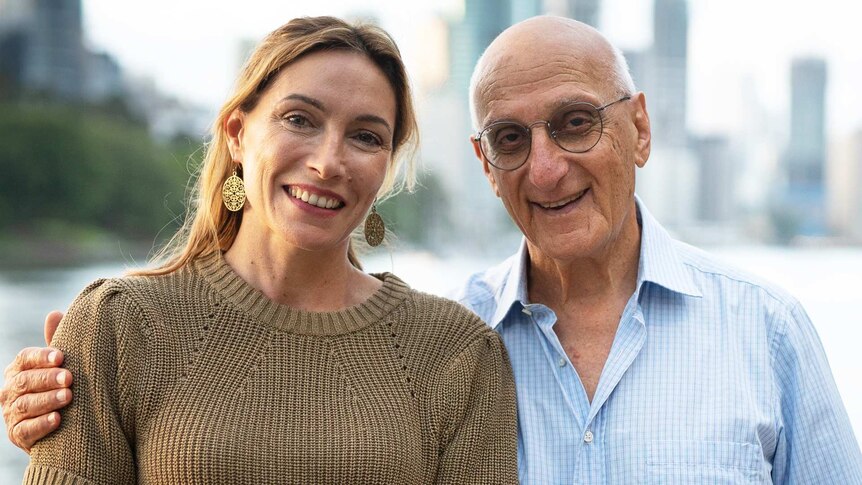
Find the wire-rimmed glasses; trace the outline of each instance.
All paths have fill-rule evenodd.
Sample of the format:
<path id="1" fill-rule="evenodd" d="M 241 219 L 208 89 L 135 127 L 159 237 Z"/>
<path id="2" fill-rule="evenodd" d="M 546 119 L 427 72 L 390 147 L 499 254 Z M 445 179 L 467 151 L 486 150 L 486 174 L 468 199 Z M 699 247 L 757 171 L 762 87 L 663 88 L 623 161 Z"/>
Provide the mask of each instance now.
<path id="1" fill-rule="evenodd" d="M 598 144 L 603 132 L 602 111 L 617 103 L 631 99 L 629 95 L 599 107 L 587 102 L 577 102 L 566 105 L 556 111 L 549 120 L 538 120 L 527 125 L 512 121 L 500 121 L 492 123 L 476 134 L 473 139 L 478 142 L 481 152 L 491 165 L 502 170 L 514 170 L 522 166 L 529 157 L 532 143 L 532 128 L 537 125 L 545 125 L 551 137 L 560 148 L 570 153 L 582 153 L 588 151 Z"/>

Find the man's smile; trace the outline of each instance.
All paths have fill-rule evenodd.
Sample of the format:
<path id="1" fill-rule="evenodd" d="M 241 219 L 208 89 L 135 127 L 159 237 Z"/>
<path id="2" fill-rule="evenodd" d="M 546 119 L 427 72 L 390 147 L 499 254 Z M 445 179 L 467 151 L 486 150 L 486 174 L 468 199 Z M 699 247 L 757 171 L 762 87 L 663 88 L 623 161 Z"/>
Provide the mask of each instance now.
<path id="1" fill-rule="evenodd" d="M 571 196 L 554 201 L 546 202 L 533 202 L 533 204 L 537 205 L 545 210 L 554 211 L 560 211 L 565 208 L 570 206 L 579 201 L 591 190 L 587 188 Z"/>

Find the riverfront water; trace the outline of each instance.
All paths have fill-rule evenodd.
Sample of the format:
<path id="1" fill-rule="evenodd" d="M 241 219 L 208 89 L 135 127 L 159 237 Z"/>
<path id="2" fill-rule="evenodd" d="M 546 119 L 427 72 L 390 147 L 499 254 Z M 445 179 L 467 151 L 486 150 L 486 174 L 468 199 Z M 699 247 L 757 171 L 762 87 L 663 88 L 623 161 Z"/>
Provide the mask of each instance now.
<path id="1" fill-rule="evenodd" d="M 857 438 L 862 434 L 862 390 L 858 376 L 862 374 L 862 324 L 858 315 L 862 301 L 858 295 L 862 284 L 862 248 L 795 249 L 759 247 L 717 249 L 712 251 L 724 259 L 751 272 L 778 283 L 800 299 L 815 324 L 827 353 L 837 383 L 849 413 Z M 45 313 L 52 309 L 65 309 L 75 296 L 87 283 L 99 277 L 122 275 L 125 268 L 122 263 L 67 269 L 0 271 L 0 367 L 5 366 L 21 347 L 43 344 L 42 327 Z M 427 253 L 405 252 L 388 253 L 380 252 L 366 259 L 366 269 L 373 272 L 392 271 L 416 288 L 435 293 L 440 293 L 464 280 L 466 276 L 493 263 L 485 257 L 439 258 Z M 0 484 L 19 483 L 28 457 L 0 437 Z"/>

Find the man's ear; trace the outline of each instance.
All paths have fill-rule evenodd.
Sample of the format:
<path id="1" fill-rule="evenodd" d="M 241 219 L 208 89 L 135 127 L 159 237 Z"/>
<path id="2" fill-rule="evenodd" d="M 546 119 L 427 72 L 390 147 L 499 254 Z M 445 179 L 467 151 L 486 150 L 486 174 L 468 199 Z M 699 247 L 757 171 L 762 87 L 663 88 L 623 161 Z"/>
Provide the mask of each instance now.
<path id="1" fill-rule="evenodd" d="M 637 133 L 637 143 L 635 151 L 635 162 L 639 168 L 643 168 L 648 160 L 651 150 L 651 129 L 649 117 L 646 107 L 645 95 L 642 91 L 634 95 L 633 100 L 636 104 L 634 116 L 634 122 Z"/>
<path id="2" fill-rule="evenodd" d="M 230 115 L 224 123 L 224 129 L 227 136 L 228 146 L 233 160 L 241 162 L 242 144 L 242 138 L 244 133 L 243 129 L 245 118 L 245 113 L 236 108 Z"/>
<path id="3" fill-rule="evenodd" d="M 478 141 L 471 134 L 469 138 L 473 146 L 474 152 L 477 158 L 481 161 L 484 172 L 496 196 L 499 198 L 500 194 L 496 181 L 491 171 L 491 167 L 487 160 L 483 155 Z"/>

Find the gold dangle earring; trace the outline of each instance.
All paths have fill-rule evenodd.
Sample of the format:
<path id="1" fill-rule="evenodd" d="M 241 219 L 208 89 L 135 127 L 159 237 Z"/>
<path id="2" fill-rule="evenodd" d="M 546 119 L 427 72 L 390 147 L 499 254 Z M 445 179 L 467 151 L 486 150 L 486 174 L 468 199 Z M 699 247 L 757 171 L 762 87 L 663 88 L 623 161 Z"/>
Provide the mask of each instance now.
<path id="1" fill-rule="evenodd" d="M 234 168 L 232 175 L 225 180 L 222 191 L 224 205 L 229 211 L 234 212 L 240 211 L 244 205 L 246 198 L 245 188 L 243 179 L 238 176 L 236 168 Z"/>
<path id="2" fill-rule="evenodd" d="M 378 247 L 382 242 L 385 235 L 385 225 L 383 220 L 376 210 L 376 199 L 365 221 L 364 230 L 364 235 L 367 242 L 371 247 Z"/>

